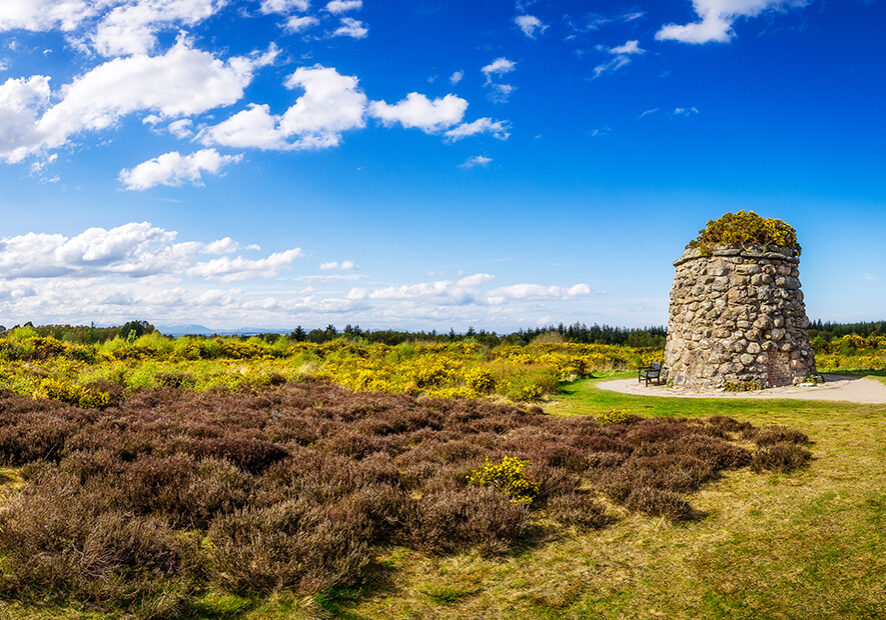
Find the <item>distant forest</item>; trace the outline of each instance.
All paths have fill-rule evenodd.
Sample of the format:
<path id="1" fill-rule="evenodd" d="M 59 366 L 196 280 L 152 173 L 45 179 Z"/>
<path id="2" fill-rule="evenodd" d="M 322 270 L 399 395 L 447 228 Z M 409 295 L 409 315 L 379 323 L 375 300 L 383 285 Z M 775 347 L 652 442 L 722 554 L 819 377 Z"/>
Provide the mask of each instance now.
<path id="1" fill-rule="evenodd" d="M 664 347 L 667 329 L 663 326 L 630 329 L 596 324 L 588 326 L 583 323 L 561 324 L 522 329 L 505 335 L 472 328 L 460 333 L 451 329 L 447 332 L 428 331 L 366 330 L 348 324 L 341 331 L 333 325 L 307 330 L 299 326 L 287 335 L 292 341 L 321 343 L 341 338 L 393 345 L 411 341 L 451 342 L 472 341 L 491 347 L 502 344 L 523 345 L 533 342 L 570 342 L 587 344 L 625 345 L 633 347 Z M 51 337 L 67 342 L 83 344 L 100 343 L 117 337 L 132 340 L 146 334 L 159 331 L 147 321 L 131 321 L 122 325 L 109 327 L 58 325 L 35 326 L 29 322 L 24 326 L 33 329 L 38 336 Z M 872 336 L 886 336 L 886 321 L 851 323 L 822 322 L 818 320 L 810 323 L 809 332 L 811 340 L 819 337 L 828 342 L 846 335 L 855 334 L 866 338 Z M 274 332 L 234 336 L 244 340 L 255 336 L 270 342 L 278 339 L 282 334 Z M 0 338 L 7 332 L 7 328 L 0 325 Z M 205 335 L 191 335 L 196 338 L 210 338 Z M 11 330 L 23 326 L 15 325 Z"/>

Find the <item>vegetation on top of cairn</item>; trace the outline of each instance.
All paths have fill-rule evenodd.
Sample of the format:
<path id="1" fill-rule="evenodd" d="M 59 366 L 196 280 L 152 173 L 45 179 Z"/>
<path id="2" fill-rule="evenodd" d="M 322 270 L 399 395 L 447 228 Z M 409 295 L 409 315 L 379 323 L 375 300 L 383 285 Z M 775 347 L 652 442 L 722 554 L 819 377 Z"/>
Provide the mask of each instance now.
<path id="1" fill-rule="evenodd" d="M 715 246 L 745 247 L 750 246 L 776 246 L 794 250 L 799 257 L 802 248 L 797 241 L 796 230 L 782 220 L 762 217 L 752 211 L 739 211 L 735 213 L 726 213 L 719 219 L 709 221 L 704 229 L 699 232 L 699 236 L 688 244 L 687 248 L 698 249 L 704 254 L 709 254 Z"/>

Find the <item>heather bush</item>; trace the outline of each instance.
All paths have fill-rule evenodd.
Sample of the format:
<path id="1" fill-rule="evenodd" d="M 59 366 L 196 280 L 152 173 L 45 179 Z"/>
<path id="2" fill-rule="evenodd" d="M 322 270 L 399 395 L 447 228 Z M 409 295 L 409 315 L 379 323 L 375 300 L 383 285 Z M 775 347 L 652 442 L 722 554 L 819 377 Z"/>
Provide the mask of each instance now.
<path id="1" fill-rule="evenodd" d="M 679 494 L 669 491 L 651 487 L 639 486 L 630 492 L 626 499 L 625 506 L 631 510 L 641 512 L 655 516 L 661 516 L 674 520 L 682 520 L 689 519 L 694 516 L 694 512 L 690 504 L 681 498 Z"/>
<path id="2" fill-rule="evenodd" d="M 753 435 L 753 441 L 759 446 L 769 446 L 780 443 L 785 442 L 793 443 L 799 445 L 805 445 L 809 443 L 809 438 L 804 434 L 796 429 L 787 428 L 783 426 L 771 425 L 758 429 Z"/>
<path id="3" fill-rule="evenodd" d="M 468 546 L 475 546 L 482 554 L 495 554 L 506 552 L 514 542 L 524 536 L 529 526 L 529 510 L 525 504 L 512 502 L 503 494 L 495 489 L 467 487 L 428 494 L 420 499 L 408 525 L 407 539 L 420 549 L 436 552 L 452 552 Z"/>
<path id="4" fill-rule="evenodd" d="M 236 593 L 265 593 L 278 588 L 289 588 L 305 592 L 318 592 L 335 586 L 356 582 L 371 559 L 369 547 L 361 537 L 359 527 L 342 520 L 333 520 L 320 508 L 299 500 L 288 500 L 266 508 L 247 508 L 214 521 L 207 534 L 212 544 L 212 562 L 213 578 L 219 585 Z"/>
<path id="5" fill-rule="evenodd" d="M 756 472 L 767 470 L 780 473 L 788 473 L 806 465 L 811 456 L 809 451 L 795 443 L 785 441 L 761 448 L 756 452 L 750 462 L 751 469 Z"/>
<path id="6" fill-rule="evenodd" d="M 595 529 L 603 527 L 613 520 L 607 515 L 603 506 L 584 493 L 567 493 L 556 497 L 548 503 L 547 511 L 550 516 L 562 524 L 584 528 Z"/>

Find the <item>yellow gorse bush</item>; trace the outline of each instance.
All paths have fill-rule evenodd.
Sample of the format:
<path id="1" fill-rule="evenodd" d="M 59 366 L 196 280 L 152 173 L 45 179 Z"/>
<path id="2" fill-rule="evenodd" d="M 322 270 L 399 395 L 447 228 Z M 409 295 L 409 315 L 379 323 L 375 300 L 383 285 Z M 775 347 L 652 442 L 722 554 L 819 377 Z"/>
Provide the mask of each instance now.
<path id="1" fill-rule="evenodd" d="M 757 245 L 764 246 L 775 246 L 795 250 L 798 256 L 802 251 L 797 239 L 795 229 L 780 219 L 761 217 L 753 211 L 739 211 L 735 213 L 727 213 L 718 219 L 709 221 L 704 229 L 699 232 L 699 236 L 688 244 L 687 248 L 699 248 L 703 253 L 717 246 L 729 246 L 744 247 Z"/>
<path id="2" fill-rule="evenodd" d="M 529 461 L 522 460 L 509 456 L 504 456 L 499 464 L 491 462 L 487 457 L 484 466 L 469 473 L 466 478 L 469 484 L 482 487 L 493 487 L 510 497 L 510 502 L 528 505 L 532 503 L 537 496 L 540 488 L 539 484 L 527 478 L 523 471 L 526 466 L 530 464 Z"/>

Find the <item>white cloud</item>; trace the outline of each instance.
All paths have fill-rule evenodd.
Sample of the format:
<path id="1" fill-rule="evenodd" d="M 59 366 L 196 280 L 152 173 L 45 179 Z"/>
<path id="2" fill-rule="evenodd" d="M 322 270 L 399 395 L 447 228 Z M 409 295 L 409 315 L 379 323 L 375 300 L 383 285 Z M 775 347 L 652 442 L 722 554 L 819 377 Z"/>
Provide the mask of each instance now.
<path id="1" fill-rule="evenodd" d="M 425 95 L 414 92 L 408 94 L 404 100 L 392 105 L 382 101 L 374 101 L 370 104 L 369 111 L 370 115 L 381 120 L 385 126 L 390 126 L 399 122 L 404 128 L 418 128 L 427 133 L 436 133 L 461 122 L 468 105 L 467 101 L 452 94 L 432 100 L 428 99 Z"/>
<path id="2" fill-rule="evenodd" d="M 449 78 L 450 84 L 454 86 L 461 82 L 464 76 L 464 71 L 455 71 Z"/>
<path id="3" fill-rule="evenodd" d="M 547 286 L 536 284 L 520 284 L 505 286 L 490 290 L 482 290 L 485 286 L 495 280 L 495 276 L 487 273 L 478 273 L 456 281 L 444 280 L 407 285 L 372 288 L 353 287 L 345 297 L 354 301 L 391 301 L 443 305 L 467 305 L 471 304 L 497 306 L 513 301 L 552 300 L 569 300 L 591 294 L 591 289 L 585 284 L 576 284 L 571 287 Z"/>
<path id="4" fill-rule="evenodd" d="M 218 255 L 231 254 L 242 250 L 253 251 L 258 251 L 262 248 L 256 244 L 251 244 L 244 246 L 230 237 L 224 237 L 224 238 L 211 242 L 205 245 L 203 252 L 207 254 L 214 254 Z"/>
<path id="5" fill-rule="evenodd" d="M 85 19 L 95 14 L 95 3 L 84 0 L 3 0 L 0 4 L 0 31 L 7 31 L 17 29 L 22 29 L 32 31 L 43 31 L 52 30 L 57 28 L 63 31 L 73 31 Z"/>
<path id="6" fill-rule="evenodd" d="M 193 25 L 213 15 L 225 5 L 227 0 L 139 0 L 133 3 L 117 6 L 100 21 L 91 39 L 94 48 L 101 54 L 107 56 L 142 54 L 150 52 L 156 46 L 156 35 L 159 30 L 178 25 Z"/>
<path id="7" fill-rule="evenodd" d="M 308 10 L 309 6 L 308 0 L 262 0 L 260 11 L 264 14 L 288 14 L 294 11 L 299 11 L 303 12 Z"/>
<path id="8" fill-rule="evenodd" d="M 462 163 L 459 167 L 467 169 L 473 168 L 479 166 L 484 167 L 493 161 L 492 158 L 480 155 L 470 157 Z"/>
<path id="9" fill-rule="evenodd" d="M 610 48 L 609 53 L 617 55 L 632 55 L 645 53 L 645 50 L 641 49 L 637 40 L 631 40 L 622 45 Z"/>
<path id="10" fill-rule="evenodd" d="M 334 14 L 339 14 L 350 11 L 362 9 L 362 0 L 332 0 L 326 4 L 326 10 Z"/>
<path id="11" fill-rule="evenodd" d="M 638 118 L 643 118 L 650 115 L 654 114 L 658 112 L 660 108 L 652 108 L 646 110 L 642 112 Z"/>
<path id="12" fill-rule="evenodd" d="M 487 83 L 491 82 L 494 76 L 496 77 L 513 72 L 516 67 L 516 63 L 504 57 L 500 57 L 489 64 L 481 68 L 481 72 L 486 76 Z"/>
<path id="13" fill-rule="evenodd" d="M 489 292 L 488 297 L 489 303 L 500 304 L 510 300 L 567 299 L 591 294 L 591 289 L 585 284 L 577 284 L 568 288 L 557 286 L 546 286 L 535 284 L 518 284 L 498 288 Z"/>
<path id="14" fill-rule="evenodd" d="M 340 25 L 332 34 L 332 36 L 345 36 L 358 39 L 364 38 L 368 35 L 369 31 L 363 22 L 349 17 L 341 18 Z"/>
<path id="15" fill-rule="evenodd" d="M 364 127 L 367 98 L 360 88 L 356 77 L 340 75 L 335 69 L 317 65 L 310 68 L 298 68 L 285 82 L 289 89 L 303 88 L 305 93 L 281 116 L 271 114 L 269 106 L 254 104 L 219 124 L 205 130 L 197 137 L 203 144 L 210 145 L 214 144 L 238 148 L 257 148 L 267 150 L 292 150 L 333 147 L 340 144 L 342 132 Z"/>
<path id="16" fill-rule="evenodd" d="M 290 250 L 274 253 L 266 258 L 252 260 L 241 257 L 231 258 L 227 256 L 196 264 L 191 267 L 185 272 L 187 276 L 225 281 L 232 281 L 269 278 L 275 276 L 297 259 L 306 255 L 299 247 Z"/>
<path id="17" fill-rule="evenodd" d="M 500 140 L 507 140 L 510 136 L 508 124 L 504 121 L 494 121 L 486 116 L 469 123 L 463 123 L 445 132 L 447 139 L 453 142 L 458 141 L 464 138 L 480 134 L 487 133 Z"/>
<path id="18" fill-rule="evenodd" d="M 672 113 L 673 116 L 687 117 L 697 115 L 700 113 L 698 108 L 694 107 L 687 107 L 689 108 L 679 107 L 675 108 Z"/>
<path id="19" fill-rule="evenodd" d="M 490 89 L 489 97 L 492 102 L 499 103 L 505 103 L 516 88 L 515 86 L 508 84 L 494 82 L 494 78 L 499 77 L 514 71 L 516 67 L 516 63 L 504 57 L 500 57 L 489 64 L 481 68 L 481 72 L 486 76 L 484 86 Z"/>
<path id="20" fill-rule="evenodd" d="M 301 32 L 320 23 L 317 18 L 309 16 L 290 16 L 285 23 L 285 29 L 290 32 Z"/>
<path id="21" fill-rule="evenodd" d="M 173 135 L 181 139 L 185 139 L 193 135 L 192 127 L 193 123 L 191 119 L 179 119 L 168 124 L 167 130 Z"/>
<path id="22" fill-rule="evenodd" d="M 201 278 L 234 279 L 253 276 L 258 273 L 275 274 L 304 253 L 298 248 L 273 254 L 264 259 L 248 260 L 241 257 L 218 259 L 202 262 L 197 257 L 204 252 L 215 253 L 222 247 L 230 244 L 222 240 L 207 244 L 199 242 L 176 242 L 177 233 L 153 226 L 147 222 L 134 222 L 110 229 L 91 228 L 71 238 L 58 234 L 33 233 L 0 239 L 0 280 L 23 278 L 89 277 L 122 276 L 141 278 L 156 275 L 188 275 Z"/>
<path id="23" fill-rule="evenodd" d="M 83 132 L 107 129 L 124 116 L 137 111 L 150 111 L 159 119 L 172 119 L 201 113 L 220 106 L 230 105 L 242 98 L 244 89 L 252 80 L 254 70 L 272 62 L 277 53 L 276 49 L 249 57 L 236 57 L 224 62 L 209 53 L 194 49 L 185 40 L 180 40 L 165 54 L 153 57 L 140 55 L 108 61 L 89 71 L 61 89 L 62 100 L 47 109 L 49 101 L 49 77 L 36 75 L 28 79 L 10 80 L 0 87 L 0 158 L 16 163 L 33 153 L 62 146 L 73 136 Z"/>
<path id="24" fill-rule="evenodd" d="M 354 261 L 346 260 L 341 262 L 335 261 L 323 263 L 320 266 L 320 270 L 325 271 L 350 271 L 358 269 L 358 267 Z"/>
<path id="25" fill-rule="evenodd" d="M 178 151 L 169 152 L 140 164 L 131 169 L 121 170 L 120 179 L 128 190 L 145 190 L 160 185 L 177 187 L 185 184 L 202 185 L 203 173 L 215 175 L 220 173 L 221 169 L 230 164 L 238 162 L 242 159 L 242 155 L 221 155 L 214 149 L 204 149 L 183 157 Z"/>
<path id="26" fill-rule="evenodd" d="M 607 53 L 611 54 L 613 57 L 610 61 L 600 64 L 594 68 L 594 78 L 598 77 L 604 73 L 609 72 L 614 72 L 630 63 L 633 56 L 645 53 L 645 50 L 641 49 L 637 40 L 631 40 L 622 45 L 606 49 Z"/>
<path id="27" fill-rule="evenodd" d="M 541 34 L 549 27 L 542 23 L 536 16 L 528 15 L 521 15 L 514 18 L 514 21 L 526 36 L 534 39 L 539 34 Z"/>
<path id="28" fill-rule="evenodd" d="M 215 328 L 236 328 L 248 325 L 279 328 L 345 322 L 402 328 L 446 329 L 450 325 L 519 325 L 554 310 L 554 303 L 572 304 L 591 291 L 584 283 L 565 287 L 536 284 L 518 284 L 492 288 L 497 278 L 491 273 L 467 274 L 452 280 L 356 287 L 352 284 L 362 276 L 347 269 L 353 261 L 336 261 L 337 268 L 325 270 L 324 275 L 299 276 L 291 274 L 306 253 L 297 247 L 247 259 L 243 251 L 259 252 L 257 245 L 243 245 L 229 236 L 209 242 L 179 239 L 179 234 L 142 221 L 109 229 L 90 228 L 72 236 L 35 232 L 0 239 L 0 314 L 13 322 L 87 323 L 98 315 L 108 325 L 138 318 L 162 325 L 198 323 Z"/>
<path id="29" fill-rule="evenodd" d="M 766 11 L 783 10 L 807 5 L 807 0 L 692 0 L 693 7 L 700 21 L 683 25 L 673 24 L 666 24 L 655 35 L 656 40 L 673 40 L 685 43 L 700 44 L 711 42 L 728 42 L 735 36 L 732 27 L 740 17 L 755 17 Z"/>

